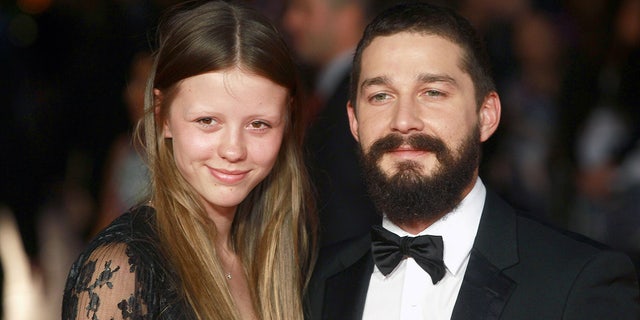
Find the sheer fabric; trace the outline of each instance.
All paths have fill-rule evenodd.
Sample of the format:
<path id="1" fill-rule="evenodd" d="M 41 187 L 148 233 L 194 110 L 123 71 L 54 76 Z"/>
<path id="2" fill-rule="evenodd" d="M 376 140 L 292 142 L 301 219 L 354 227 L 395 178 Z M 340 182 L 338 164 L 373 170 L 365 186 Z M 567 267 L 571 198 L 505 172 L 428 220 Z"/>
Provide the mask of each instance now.
<path id="1" fill-rule="evenodd" d="M 67 281 L 63 299 L 62 316 L 63 320 L 76 319 L 106 320 L 115 319 L 195 319 L 192 310 L 180 294 L 177 277 L 159 248 L 158 236 L 155 230 L 155 212 L 151 207 L 141 206 L 120 216 L 93 240 L 72 266 Z"/>

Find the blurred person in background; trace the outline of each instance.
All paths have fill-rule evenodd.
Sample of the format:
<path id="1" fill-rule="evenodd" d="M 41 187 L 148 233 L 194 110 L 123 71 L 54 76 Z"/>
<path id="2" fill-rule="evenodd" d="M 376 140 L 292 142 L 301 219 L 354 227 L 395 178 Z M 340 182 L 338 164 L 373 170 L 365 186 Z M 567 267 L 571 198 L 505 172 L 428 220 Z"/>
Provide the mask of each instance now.
<path id="1" fill-rule="evenodd" d="M 153 58 L 149 52 L 141 51 L 134 55 L 131 64 L 125 87 L 122 96 L 127 107 L 128 115 L 131 125 L 131 129 L 117 137 L 111 147 L 105 168 L 106 168 L 98 204 L 98 212 L 91 234 L 95 235 L 110 223 L 119 215 L 148 197 L 149 180 L 147 167 L 142 156 L 143 151 L 136 148 L 132 136 L 131 131 L 144 114 L 144 100 L 146 83 L 153 66 Z"/>
<path id="2" fill-rule="evenodd" d="M 44 294 L 44 281 L 42 273 L 32 264 L 25 248 L 13 213 L 4 205 L 0 203 L 0 319 L 5 320 L 15 319 L 20 320 L 34 320 L 57 319 L 56 315 L 52 315 L 52 309 Z"/>
<path id="3" fill-rule="evenodd" d="M 150 201 L 121 215 L 92 241 L 71 268 L 64 295 L 63 319 L 121 319 L 125 318 L 184 319 L 302 319 L 302 296 L 312 261 L 315 231 L 312 199 L 301 152 L 302 128 L 300 89 L 296 66 L 284 40 L 267 18 L 240 1 L 189 1 L 170 9 L 160 21 L 154 67 L 147 87 L 144 121 L 138 132 L 143 139 L 152 183 Z"/>
<path id="4" fill-rule="evenodd" d="M 311 174 L 316 191 L 321 230 L 321 244 L 326 245 L 355 236 L 368 230 L 372 224 L 379 222 L 379 217 L 373 213 L 374 208 L 365 190 L 356 154 L 357 147 L 349 132 L 346 104 L 348 97 L 349 75 L 354 49 L 368 21 L 382 6 L 388 5 L 394 1 L 359 0 L 288 0 L 282 20 L 283 27 L 287 34 L 294 50 L 304 66 L 312 70 L 308 73 L 314 78 L 308 81 L 313 87 L 306 117 L 308 125 L 305 141 L 306 162 Z"/>
<path id="5" fill-rule="evenodd" d="M 559 101 L 560 105 L 558 130 L 559 136 L 559 149 L 568 163 L 567 169 L 568 193 L 564 198 L 566 212 L 576 208 L 576 199 L 579 195 L 576 178 L 584 161 L 578 153 L 578 144 L 588 118 L 601 100 L 602 92 L 600 77 L 601 70 L 609 50 L 613 44 L 614 24 L 616 8 L 621 0 L 595 0 L 588 3 L 576 0 L 563 0 L 563 8 L 564 40 L 567 45 L 567 60 L 563 71 Z M 572 214 L 564 218 L 571 224 Z M 599 153 L 593 144 L 591 149 Z M 591 237 L 596 234 L 587 232 Z"/>
<path id="6" fill-rule="evenodd" d="M 492 73 L 496 80 L 496 84 L 499 89 L 502 89 L 508 79 L 512 74 L 517 65 L 517 59 L 515 56 L 513 39 L 514 25 L 522 16 L 532 8 L 534 0 L 459 0 L 453 2 L 457 11 L 463 16 L 468 19 L 485 41 L 489 57 L 492 64 Z"/>
<path id="7" fill-rule="evenodd" d="M 517 67 L 503 81 L 503 101 L 504 105 L 499 140 L 485 162 L 487 167 L 483 171 L 487 180 L 496 190 L 516 206 L 538 214 L 540 218 L 549 222 L 560 223 L 554 215 L 554 195 L 559 193 L 554 178 L 554 170 L 560 170 L 554 162 L 557 158 L 556 150 L 558 115 L 558 103 L 562 72 L 563 52 L 562 41 L 558 29 L 549 15 L 542 11 L 531 9 L 521 14 L 519 18 L 513 21 L 512 44 Z"/>
<path id="8" fill-rule="evenodd" d="M 637 200 L 640 195 L 640 0 L 621 0 L 615 8 L 611 25 L 612 31 L 611 42 L 598 63 L 591 85 L 592 92 L 575 92 L 591 97 L 586 118 L 577 133 L 577 139 L 575 147 L 576 161 L 576 196 L 571 219 L 571 228 L 630 253 L 640 267 L 640 207 Z"/>

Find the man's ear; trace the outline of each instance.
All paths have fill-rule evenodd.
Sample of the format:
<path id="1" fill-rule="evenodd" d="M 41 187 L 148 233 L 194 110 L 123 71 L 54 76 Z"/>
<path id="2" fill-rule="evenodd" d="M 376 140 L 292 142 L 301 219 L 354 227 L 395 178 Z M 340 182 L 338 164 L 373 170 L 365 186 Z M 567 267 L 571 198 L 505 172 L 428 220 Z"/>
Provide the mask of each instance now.
<path id="1" fill-rule="evenodd" d="M 168 120 L 161 116 L 161 107 L 163 103 L 164 96 L 158 88 L 153 90 L 154 109 L 154 113 L 156 122 L 163 121 L 162 125 L 164 138 L 172 138 L 171 130 L 168 124 Z"/>
<path id="2" fill-rule="evenodd" d="M 359 142 L 358 127 L 358 123 L 357 118 L 355 113 L 355 109 L 350 100 L 349 100 L 346 105 L 349 120 L 350 130 L 355 140 Z"/>
<path id="3" fill-rule="evenodd" d="M 495 91 L 488 94 L 485 98 L 480 108 L 479 113 L 480 141 L 483 142 L 487 141 L 493 134 L 497 129 L 500 121 L 501 113 L 501 105 L 499 95 Z"/>

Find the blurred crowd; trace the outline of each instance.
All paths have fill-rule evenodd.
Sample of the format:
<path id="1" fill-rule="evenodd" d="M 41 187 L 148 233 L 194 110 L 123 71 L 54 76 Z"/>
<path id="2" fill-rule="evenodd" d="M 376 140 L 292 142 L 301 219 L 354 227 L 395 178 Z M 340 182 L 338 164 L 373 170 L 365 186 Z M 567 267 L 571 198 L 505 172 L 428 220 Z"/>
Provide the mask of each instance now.
<path id="1" fill-rule="evenodd" d="M 143 90 L 150 63 L 149 49 L 153 46 L 153 28 L 162 9 L 179 0 L 0 0 L 0 208 L 0 298 L 16 288 L 16 278 L 27 278 L 32 289 L 19 289 L 21 293 L 36 295 L 41 308 L 5 303 L 0 308 L 6 319 L 57 319 L 67 270 L 83 244 L 108 222 L 144 196 L 146 173 L 143 162 L 131 143 L 131 130 L 141 111 Z M 486 40 L 504 110 L 499 131 L 484 147 L 481 178 L 516 206 L 550 223 L 573 230 L 629 253 L 636 262 L 640 262 L 640 146 L 640 0 L 457 0 L 437 2 L 449 4 L 471 20 Z M 288 0 L 256 0 L 252 2 L 283 27 Z M 315 85 L 318 67 L 299 60 L 310 93 Z"/>

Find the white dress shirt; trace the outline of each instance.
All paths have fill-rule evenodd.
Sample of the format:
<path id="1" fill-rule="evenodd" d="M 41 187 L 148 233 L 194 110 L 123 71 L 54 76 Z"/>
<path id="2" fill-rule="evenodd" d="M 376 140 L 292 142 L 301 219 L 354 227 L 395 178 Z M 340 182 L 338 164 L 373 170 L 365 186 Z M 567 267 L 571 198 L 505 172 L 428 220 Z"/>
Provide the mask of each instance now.
<path id="1" fill-rule="evenodd" d="M 455 209 L 417 235 L 442 235 L 444 245 L 443 258 L 446 269 L 443 279 L 434 285 L 429 274 L 422 269 L 413 258 L 405 258 L 399 264 L 389 275 L 385 276 L 375 267 L 371 276 L 362 319 L 370 320 L 375 319 L 393 319 L 408 320 L 420 319 L 439 320 L 450 319 L 464 276 L 469 259 L 471 249 L 478 229 L 486 194 L 486 190 L 480 178 L 478 178 L 472 190 Z M 382 226 L 386 229 L 400 236 L 417 236 L 408 233 L 392 223 L 384 216 Z"/>

